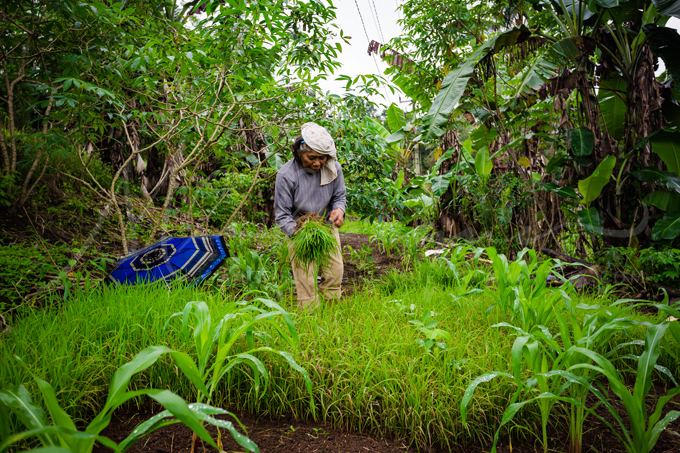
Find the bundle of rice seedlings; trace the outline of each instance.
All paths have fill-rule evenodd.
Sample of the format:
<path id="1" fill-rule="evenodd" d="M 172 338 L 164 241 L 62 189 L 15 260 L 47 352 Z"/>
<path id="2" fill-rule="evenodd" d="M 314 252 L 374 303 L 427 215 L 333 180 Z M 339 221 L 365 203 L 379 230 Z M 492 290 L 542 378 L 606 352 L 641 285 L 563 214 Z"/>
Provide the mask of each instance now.
<path id="1" fill-rule="evenodd" d="M 293 263 L 297 266 L 302 267 L 308 271 L 310 265 L 316 264 L 321 267 L 328 266 L 331 253 L 337 250 L 337 243 L 330 225 L 320 216 L 316 213 L 308 213 L 300 217 L 296 222 L 296 232 L 291 239 L 293 248 Z"/>

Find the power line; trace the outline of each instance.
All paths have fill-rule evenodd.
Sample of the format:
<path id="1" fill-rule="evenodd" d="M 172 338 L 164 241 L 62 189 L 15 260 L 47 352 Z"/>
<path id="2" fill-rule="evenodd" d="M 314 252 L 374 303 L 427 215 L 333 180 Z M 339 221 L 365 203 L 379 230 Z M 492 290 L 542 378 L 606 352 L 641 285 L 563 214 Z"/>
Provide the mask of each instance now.
<path id="1" fill-rule="evenodd" d="M 378 29 L 383 43 L 387 43 L 386 42 L 381 26 L 379 19 L 378 13 L 375 5 L 375 1 L 374 0 L 370 0 L 373 6 L 373 10 L 375 11 L 375 19 L 373 20 L 377 20 L 377 27 Z M 370 10 L 370 5 L 369 8 Z"/>
<path id="2" fill-rule="evenodd" d="M 370 44 L 370 39 L 366 29 L 362 14 L 361 13 L 357 0 L 355 0 L 355 4 L 357 8 L 361 21 L 365 34 L 368 43 Z"/>
<path id="3" fill-rule="evenodd" d="M 355 4 L 357 8 L 361 21 L 367 40 L 367 44 L 371 45 L 370 44 L 370 39 L 366 29 L 364 20 L 359 7 L 357 0 L 355 0 Z M 382 72 L 379 67 L 375 55 L 376 54 L 372 54 L 373 60 L 375 64 L 378 74 Z M 383 85 L 383 89 L 385 93 L 386 97 L 385 96 L 386 101 L 389 101 L 389 96 L 385 87 Z M 370 6 L 369 4 L 369 8 L 370 10 Z"/>

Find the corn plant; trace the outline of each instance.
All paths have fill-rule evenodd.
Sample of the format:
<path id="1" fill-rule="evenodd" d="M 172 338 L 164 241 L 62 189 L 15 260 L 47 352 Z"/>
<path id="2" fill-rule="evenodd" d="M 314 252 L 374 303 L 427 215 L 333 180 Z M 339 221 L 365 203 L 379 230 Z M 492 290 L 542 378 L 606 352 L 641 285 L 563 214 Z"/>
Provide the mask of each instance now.
<path id="1" fill-rule="evenodd" d="M 606 308 L 595 305 L 581 304 L 574 308 L 590 311 L 580 323 L 571 307 L 565 312 L 554 310 L 560 331 L 560 336 L 553 336 L 545 326 L 540 326 L 531 333 L 506 323 L 499 324 L 493 327 L 510 327 L 519 334 L 512 347 L 512 365 L 513 375 L 501 372 L 486 373 L 473 381 L 466 391 L 461 406 L 464 421 L 468 405 L 477 386 L 499 376 L 514 378 L 518 384 L 518 389 L 505 412 L 494 439 L 494 451 L 501 427 L 508 423 L 525 404 L 535 402 L 540 406 L 544 452 L 548 449 L 546 428 L 550 412 L 557 401 L 566 402 L 569 418 L 569 453 L 580 453 L 584 419 L 589 414 L 602 418 L 584 404 L 588 394 L 593 393 L 611 413 L 623 429 L 624 437 L 620 436 L 612 426 L 605 422 L 620 439 L 629 452 L 646 452 L 651 450 L 662 430 L 680 414 L 670 415 L 660 421 L 661 410 L 668 400 L 680 392 L 676 388 L 659 400 L 656 412 L 648 419 L 644 399 L 651 386 L 651 372 L 655 369 L 671 377 L 670 371 L 655 364 L 659 354 L 659 343 L 668 323 L 649 327 L 646 341 L 637 340 L 621 344 L 609 351 L 603 352 L 615 334 L 637 324 L 627 313 L 631 310 L 630 300 L 620 300 Z M 633 358 L 639 360 L 635 391 L 631 396 L 610 360 L 622 348 L 645 343 L 645 351 L 641 357 L 626 355 L 619 358 Z M 593 385 L 602 374 L 610 381 L 610 387 L 625 402 L 633 433 L 628 433 L 615 410 L 608 401 L 607 392 Z M 524 368 L 523 361 L 531 375 L 523 382 L 520 377 Z M 517 403 L 522 394 L 531 396 Z"/>
<path id="2" fill-rule="evenodd" d="M 519 324 L 523 330 L 529 332 L 535 326 L 548 326 L 555 318 L 554 307 L 563 300 L 570 306 L 571 299 L 567 291 L 571 291 L 573 287 L 567 282 L 566 290 L 562 288 L 553 289 L 547 286 L 548 277 L 554 273 L 554 266 L 551 260 L 539 262 L 534 250 L 524 249 L 519 253 L 516 261 L 509 263 L 506 257 L 498 254 L 494 248 L 490 247 L 486 249 L 487 256 L 491 259 L 496 281 L 496 288 L 490 292 L 497 303 L 489 307 L 489 311 L 498 307 L 509 320 Z M 522 259 L 527 254 L 531 257 L 529 261 Z"/>
<path id="3" fill-rule="evenodd" d="M 232 302 L 227 305 L 226 313 L 218 323 L 212 322 L 209 308 L 205 302 L 188 302 L 183 311 L 173 314 L 167 321 L 163 329 L 167 329 L 173 318 L 178 317 L 182 318 L 181 332 L 190 344 L 193 344 L 197 358 L 197 381 L 202 384 L 197 386 L 199 402 L 210 402 L 214 393 L 222 379 L 235 367 L 242 364 L 248 364 L 253 372 L 256 391 L 260 392 L 260 379 L 264 380 L 265 391 L 269 376 L 263 363 L 254 355 L 260 353 L 270 353 L 283 357 L 289 365 L 303 376 L 309 394 L 312 413 L 314 409 L 311 382 L 305 370 L 298 365 L 290 353 L 265 346 L 257 346 L 254 338 L 267 338 L 267 334 L 260 329 L 266 326 L 271 328 L 294 350 L 299 346 L 299 340 L 290 314 L 275 302 L 265 298 L 257 298 L 252 303 Z M 246 340 L 247 350 L 242 352 L 234 351 L 235 344 L 242 338 Z M 270 312 L 256 305 L 262 303 Z M 275 318 L 283 319 L 283 323 L 278 322 Z"/>
<path id="4" fill-rule="evenodd" d="M 578 305 L 579 309 L 596 310 L 595 314 L 587 314 L 581 326 L 570 304 L 566 304 L 569 309 L 563 314 L 560 306 L 551 306 L 552 314 L 547 319 L 551 320 L 557 318 L 560 328 L 560 337 L 564 345 L 563 347 L 544 325 L 533 325 L 531 332 L 507 323 L 496 324 L 492 327 L 505 327 L 513 329 L 517 334 L 511 353 L 512 375 L 500 372 L 486 373 L 473 381 L 466 392 L 461 407 L 464 420 L 468 404 L 476 387 L 481 383 L 499 376 L 506 376 L 514 379 L 519 387 L 504 415 L 503 420 L 496 433 L 494 448 L 501 427 L 510 421 L 521 407 L 530 402 L 537 402 L 541 414 L 542 434 L 542 444 L 547 452 L 547 425 L 555 403 L 559 400 L 568 403 L 570 414 L 570 452 L 576 453 L 580 452 L 583 421 L 585 417 L 585 401 L 590 383 L 595 377 L 593 373 L 571 372 L 577 376 L 573 378 L 588 385 L 576 385 L 573 379 L 564 381 L 562 374 L 573 368 L 577 364 L 592 363 L 586 356 L 567 351 L 575 344 L 601 351 L 616 332 L 629 328 L 634 323 L 621 315 L 631 307 L 620 308 L 612 313 L 597 306 Z M 530 377 L 522 381 L 523 369 L 529 370 Z M 524 401 L 516 402 L 522 395 L 530 395 Z M 632 343 L 626 343 L 614 349 L 611 353 Z"/>
<path id="5" fill-rule="evenodd" d="M 279 279 L 276 277 L 277 271 L 269 261 L 263 258 L 257 251 L 249 250 L 230 258 L 232 264 L 228 272 L 230 277 L 228 283 L 228 288 L 233 288 L 235 278 L 241 278 L 245 283 L 244 289 L 247 291 L 257 291 L 272 296 L 280 296 L 288 287 L 292 285 L 292 280 L 283 278 Z M 282 280 L 279 285 L 275 280 Z"/>
<path id="6" fill-rule="evenodd" d="M 221 449 L 220 441 L 215 442 L 202 424 L 207 423 L 229 430 L 236 441 L 248 451 L 257 452 L 257 446 L 248 438 L 240 434 L 229 421 L 216 419 L 211 416 L 219 414 L 233 415 L 226 411 L 203 404 L 188 404 L 177 395 L 167 390 L 149 389 L 126 391 L 132 376 L 152 366 L 163 354 L 171 355 L 179 368 L 197 388 L 205 390 L 192 359 L 185 353 L 172 350 L 163 346 L 151 346 L 141 351 L 130 361 L 117 370 L 109 386 L 109 394 L 102 410 L 88 425 L 84 430 L 78 430 L 74 422 L 59 405 L 54 389 L 48 382 L 33 375 L 49 414 L 51 422 L 42 407 L 34 402 L 24 385 L 11 385 L 0 389 L 0 435 L 3 441 L 0 445 L 0 452 L 4 452 L 17 443 L 37 437 L 42 446 L 38 451 L 86 453 L 91 452 L 96 441 L 117 452 L 125 452 L 141 438 L 162 427 L 175 423 L 182 422 L 204 441 L 217 449 Z M 109 424 L 114 411 L 129 400 L 144 395 L 148 396 L 167 409 L 139 425 L 128 437 L 118 444 L 100 434 Z M 13 434 L 9 431 L 11 412 L 28 430 Z M 23 364 L 17 356 L 19 363 Z"/>
<path id="7" fill-rule="evenodd" d="M 245 281 L 246 286 L 248 290 L 262 290 L 268 279 L 267 270 L 260 255 L 255 250 L 249 250 L 230 258 L 232 264 L 229 269 L 230 283 L 232 287 L 234 279 L 240 275 Z"/>
<path id="8" fill-rule="evenodd" d="M 546 396 L 560 395 L 563 389 L 557 379 L 552 379 L 542 374 L 550 371 L 550 360 L 553 355 L 536 336 L 524 332 L 519 328 L 515 329 L 521 334 L 514 341 L 511 352 L 511 359 L 513 374 L 497 371 L 486 373 L 473 380 L 466 390 L 461 403 L 461 412 L 463 424 L 466 424 L 467 408 L 476 388 L 481 384 L 500 376 L 512 379 L 516 381 L 518 389 L 511 398 L 511 403 L 503 415 L 502 421 L 495 434 L 491 453 L 495 451 L 501 428 L 510 421 L 523 405 L 529 402 L 537 401 L 541 415 L 542 435 L 541 440 L 545 453 L 548 451 L 548 445 L 547 426 L 550 414 L 555 403 L 554 399 Z M 522 378 L 523 361 L 526 361 L 528 367 L 533 372 L 532 376 L 524 380 Z M 522 394 L 535 395 L 520 403 L 515 403 Z"/>
<path id="9" fill-rule="evenodd" d="M 421 244 L 430 232 L 432 228 L 416 227 L 407 233 L 403 238 L 403 263 L 405 268 L 407 269 L 418 260 L 421 254 Z"/>
<path id="10" fill-rule="evenodd" d="M 310 404 L 313 415 L 315 408 L 313 403 L 311 382 L 305 370 L 300 367 L 288 352 L 277 350 L 267 346 L 256 346 L 254 337 L 266 338 L 263 332 L 255 329 L 266 325 L 273 328 L 288 345 L 294 349 L 300 344 L 295 327 L 289 314 L 275 302 L 264 298 L 259 298 L 244 306 L 244 302 L 233 302 L 227 305 L 226 314 L 216 325 L 212 321 L 209 308 L 205 302 L 188 302 L 183 311 L 174 314 L 166 321 L 165 330 L 174 317 L 182 317 L 181 332 L 189 344 L 193 343 L 198 363 L 196 386 L 198 393 L 198 402 L 210 402 L 220 382 L 238 365 L 247 364 L 252 369 L 256 392 L 260 392 L 260 380 L 264 379 L 264 391 L 268 383 L 269 376 L 265 366 L 255 355 L 261 353 L 272 353 L 283 357 L 293 369 L 299 372 L 303 377 L 310 396 Z M 246 338 L 247 350 L 243 352 L 237 352 L 233 350 L 236 342 L 242 338 Z M 274 320 L 276 316 L 284 319 L 285 327 Z M 195 451 L 196 439 L 195 434 L 192 440 L 192 452 Z M 257 307 L 257 302 L 272 310 L 270 311 Z"/>
<path id="11" fill-rule="evenodd" d="M 633 392 L 629 390 L 619 372 L 609 359 L 596 352 L 579 346 L 573 346 L 566 351 L 581 354 L 588 357 L 595 364 L 583 364 L 573 365 L 569 371 L 585 368 L 596 372 L 607 379 L 610 388 L 621 400 L 625 407 L 630 423 L 630 430 L 628 430 L 618 415 L 617 411 L 608 403 L 607 392 L 593 392 L 607 408 L 618 424 L 623 436 L 614 429 L 614 433 L 624 445 L 628 453 L 648 453 L 653 449 L 662 431 L 673 421 L 680 417 L 680 411 L 670 411 L 665 417 L 661 418 L 663 409 L 670 400 L 680 393 L 680 387 L 676 386 L 665 395 L 657 400 L 654 412 L 650 415 L 647 410 L 645 399 L 652 386 L 652 372 L 655 370 L 661 347 L 661 340 L 669 326 L 669 322 L 648 326 L 645 341 L 645 348 L 638 361 Z"/>
<path id="12" fill-rule="evenodd" d="M 400 232 L 398 227 L 396 227 L 392 224 L 382 224 L 375 232 L 370 238 L 370 242 L 373 243 L 377 242 L 379 246 L 387 256 L 391 257 L 394 250 L 396 250 L 400 242 Z"/>
<path id="13" fill-rule="evenodd" d="M 577 318 L 573 309 L 563 313 L 557 309 L 555 314 L 559 327 L 561 344 L 552 338 L 543 337 L 543 341 L 557 355 L 549 374 L 560 378 L 561 373 L 566 370 L 571 377 L 565 393 L 569 398 L 568 408 L 569 428 L 569 453 L 581 453 L 583 426 L 586 415 L 585 404 L 587 396 L 590 391 L 590 384 L 597 378 L 597 374 L 590 368 L 580 366 L 594 363 L 589 357 L 571 349 L 575 346 L 601 352 L 607 357 L 611 357 L 622 348 L 643 343 L 639 340 L 620 344 L 610 351 L 604 352 L 615 334 L 628 329 L 636 323 L 626 314 L 632 309 L 627 300 L 621 300 L 606 308 L 596 305 L 579 304 L 576 308 L 588 311 L 581 323 Z"/>

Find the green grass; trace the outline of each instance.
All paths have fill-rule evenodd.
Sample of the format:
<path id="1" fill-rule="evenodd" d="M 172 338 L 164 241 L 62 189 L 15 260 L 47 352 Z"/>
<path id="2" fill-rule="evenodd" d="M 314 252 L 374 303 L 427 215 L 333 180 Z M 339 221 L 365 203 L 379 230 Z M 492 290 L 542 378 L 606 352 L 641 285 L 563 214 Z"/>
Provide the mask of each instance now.
<path id="1" fill-rule="evenodd" d="M 373 235 L 382 228 L 389 226 L 394 226 L 399 228 L 404 232 L 405 232 L 411 229 L 404 226 L 397 221 L 393 222 L 380 222 L 376 221 L 372 223 L 364 220 L 346 220 L 340 230 L 341 232 L 348 233 L 358 234 Z"/>
<path id="2" fill-rule="evenodd" d="M 421 262 L 411 274 L 390 273 L 383 281 L 334 306 L 296 316 L 295 321 L 302 347 L 294 353 L 295 359 L 311 375 L 318 417 L 338 427 L 400 436 L 419 446 L 435 444 L 448 445 L 490 441 L 515 387 L 511 380 L 496 380 L 479 387 L 469 409 L 468 426 L 461 425 L 460 403 L 464 391 L 473 379 L 489 370 L 509 370 L 510 348 L 515 338 L 508 330 L 489 327 L 503 320 L 499 311 L 485 312 L 494 301 L 489 291 L 455 300 L 450 294 L 461 295 L 441 266 Z M 55 388 L 61 403 L 70 414 L 84 421 L 102 405 L 108 383 L 116 369 L 148 345 L 161 345 L 194 353 L 175 329 L 163 332 L 164 322 L 190 300 L 205 301 L 217 320 L 226 302 L 220 295 L 199 289 L 177 289 L 170 293 L 162 287 L 130 287 L 75 295 L 70 301 L 47 310 L 24 310 L 0 342 L 0 383 L 24 383 L 32 394 L 36 391 L 29 376 L 12 360 L 14 355 L 20 356 L 38 376 L 45 377 Z M 268 389 L 256 395 L 249 370 L 239 370 L 227 379 L 213 404 L 242 408 L 264 414 L 291 413 L 299 417 L 311 414 L 303 379 L 283 363 L 271 357 L 261 357 L 272 376 Z M 190 400 L 195 399 L 194 391 L 169 358 L 163 360 L 131 382 L 131 389 L 144 387 L 167 388 Z M 452 338 L 428 353 L 417 341 L 426 338 L 413 322 L 425 319 L 440 321 L 437 327 L 450 334 Z M 514 430 L 519 435 L 540 431 L 537 407 L 528 406 L 513 423 L 529 428 Z M 665 354 L 663 364 L 675 372 L 678 368 L 677 359 Z M 268 340 L 274 348 L 288 349 L 272 337 Z M 296 311 L 294 301 L 281 301 L 289 310 Z M 642 330 L 628 332 L 642 339 Z"/>

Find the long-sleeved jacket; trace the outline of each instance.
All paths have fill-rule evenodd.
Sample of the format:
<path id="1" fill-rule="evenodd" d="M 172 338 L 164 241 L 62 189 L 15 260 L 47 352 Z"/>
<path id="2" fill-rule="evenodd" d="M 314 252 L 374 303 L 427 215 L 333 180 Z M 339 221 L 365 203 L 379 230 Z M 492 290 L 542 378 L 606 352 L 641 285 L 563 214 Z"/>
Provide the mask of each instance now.
<path id="1" fill-rule="evenodd" d="M 283 165 L 277 174 L 274 201 L 274 210 L 276 222 L 287 235 L 293 234 L 296 220 L 303 215 L 309 212 L 317 212 L 327 218 L 332 210 L 339 208 L 346 212 L 346 190 L 341 165 L 336 161 L 336 166 L 338 175 L 336 179 L 324 186 L 320 186 L 320 172 L 309 173 L 294 159 Z"/>

